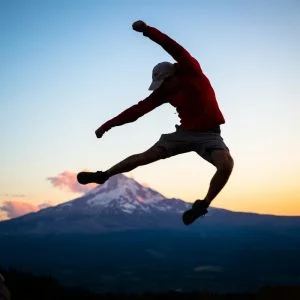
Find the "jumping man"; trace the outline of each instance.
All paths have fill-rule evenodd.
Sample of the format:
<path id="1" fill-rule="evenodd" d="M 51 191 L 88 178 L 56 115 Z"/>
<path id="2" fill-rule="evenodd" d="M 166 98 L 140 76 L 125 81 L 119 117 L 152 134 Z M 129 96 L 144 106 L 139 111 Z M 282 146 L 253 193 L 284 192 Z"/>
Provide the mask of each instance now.
<path id="1" fill-rule="evenodd" d="M 208 79 L 204 74 L 197 60 L 185 49 L 175 41 L 157 29 L 149 26 L 144 21 L 135 21 L 132 26 L 133 30 L 140 32 L 158 44 L 173 57 L 176 63 L 164 62 L 158 63 L 152 70 L 152 82 L 149 88 L 152 92 L 148 97 L 122 112 L 122 113 L 103 124 L 95 131 L 97 138 L 101 138 L 103 134 L 113 127 L 136 121 L 139 118 L 164 103 L 169 103 L 176 108 L 180 121 L 180 125 L 176 125 L 176 131 L 168 134 L 163 134 L 155 144 L 143 153 L 132 155 L 105 171 L 89 172 L 80 172 L 77 176 L 78 182 L 82 184 L 94 183 L 102 184 L 112 176 L 133 170 L 137 167 L 180 154 L 194 151 L 207 161 L 216 167 L 216 172 L 211 180 L 208 192 L 203 200 L 196 200 L 190 209 L 183 214 L 182 218 L 185 225 L 191 224 L 199 217 L 205 215 L 210 204 L 223 188 L 230 176 L 234 164 L 228 148 L 221 137 L 220 125 L 226 123 L 219 108 L 214 91 Z"/>

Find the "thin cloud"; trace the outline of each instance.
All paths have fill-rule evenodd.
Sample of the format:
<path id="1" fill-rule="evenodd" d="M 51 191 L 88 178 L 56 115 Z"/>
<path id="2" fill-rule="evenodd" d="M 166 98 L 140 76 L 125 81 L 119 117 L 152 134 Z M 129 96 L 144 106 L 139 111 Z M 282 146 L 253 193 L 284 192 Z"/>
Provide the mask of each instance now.
<path id="1" fill-rule="evenodd" d="M 5 201 L 0 208 L 0 220 L 16 218 L 33 212 L 36 212 L 42 209 L 52 206 L 49 202 L 36 205 L 27 202 L 15 201 Z"/>
<path id="2" fill-rule="evenodd" d="M 7 194 L 1 194 L 0 196 L 3 197 L 7 197 L 18 198 L 22 198 L 27 196 L 24 194 L 11 194 L 5 193 Z"/>
<path id="3" fill-rule="evenodd" d="M 58 188 L 67 190 L 74 193 L 86 193 L 88 192 L 97 186 L 97 184 L 94 184 L 82 185 L 77 182 L 77 173 L 74 173 L 69 171 L 65 171 L 63 172 L 57 176 L 52 177 L 48 177 L 47 180 L 49 180 L 54 187 L 58 187 Z"/>
<path id="4" fill-rule="evenodd" d="M 18 217 L 29 213 L 38 211 L 39 209 L 37 206 L 30 203 L 18 201 L 5 201 L 1 207 L 0 205 L 0 210 L 6 213 L 6 214 L 9 219 Z"/>

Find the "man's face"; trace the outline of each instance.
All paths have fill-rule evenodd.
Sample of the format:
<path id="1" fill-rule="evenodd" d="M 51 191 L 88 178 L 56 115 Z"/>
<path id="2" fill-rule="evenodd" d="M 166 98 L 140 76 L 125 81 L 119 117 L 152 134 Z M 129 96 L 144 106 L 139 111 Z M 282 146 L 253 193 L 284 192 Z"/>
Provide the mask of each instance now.
<path id="1" fill-rule="evenodd" d="M 178 87 L 180 82 L 179 79 L 178 75 L 175 73 L 176 74 L 171 75 L 164 79 L 164 84 L 165 88 L 172 90 L 177 87 Z"/>

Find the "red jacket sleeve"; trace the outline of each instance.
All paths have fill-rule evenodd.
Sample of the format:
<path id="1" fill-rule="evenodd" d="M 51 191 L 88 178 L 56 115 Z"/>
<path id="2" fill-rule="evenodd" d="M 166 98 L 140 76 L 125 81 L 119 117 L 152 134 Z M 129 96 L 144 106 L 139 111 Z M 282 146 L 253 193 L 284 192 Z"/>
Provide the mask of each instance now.
<path id="1" fill-rule="evenodd" d="M 143 35 L 148 37 L 153 41 L 162 46 L 162 48 L 170 54 L 179 64 L 183 64 L 197 70 L 202 72 L 201 68 L 198 61 L 193 57 L 190 54 L 190 53 L 175 41 L 165 34 L 161 32 L 157 29 L 153 27 L 147 26 L 146 30 L 144 31 Z"/>
<path id="2" fill-rule="evenodd" d="M 142 116 L 151 111 L 162 104 L 167 102 L 161 94 L 160 90 L 156 90 L 149 96 L 148 97 L 129 108 L 124 111 L 114 118 L 108 121 L 101 126 L 105 131 L 107 131 L 113 127 L 118 126 L 135 121 Z"/>

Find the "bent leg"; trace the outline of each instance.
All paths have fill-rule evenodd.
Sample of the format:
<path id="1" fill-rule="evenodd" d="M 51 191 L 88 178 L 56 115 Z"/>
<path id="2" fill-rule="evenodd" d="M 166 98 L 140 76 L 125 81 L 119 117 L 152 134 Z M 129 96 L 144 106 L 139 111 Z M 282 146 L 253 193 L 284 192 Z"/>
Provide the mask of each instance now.
<path id="1" fill-rule="evenodd" d="M 109 176 L 110 177 L 114 175 L 126 172 L 128 172 L 134 169 L 139 166 L 145 165 L 159 160 L 168 157 L 168 155 L 165 149 L 160 147 L 154 146 L 142 153 L 136 154 L 133 155 L 128 157 L 122 161 L 118 163 L 106 171 Z"/>
<path id="2" fill-rule="evenodd" d="M 101 171 L 93 172 L 81 172 L 77 174 L 77 180 L 80 184 L 84 184 L 93 183 L 102 184 L 112 176 L 118 174 L 130 171 L 139 166 L 148 164 L 155 161 L 165 158 L 169 156 L 167 150 L 161 147 L 155 145 L 146 151 L 142 153 L 133 155 L 128 157 L 122 161 L 118 163 L 106 171 L 105 172 Z"/>
<path id="3" fill-rule="evenodd" d="M 233 160 L 228 150 L 222 149 L 216 149 L 211 152 L 200 155 L 218 169 L 211 180 L 208 192 L 206 196 L 203 200 L 196 200 L 192 206 L 192 208 L 183 213 L 182 220 L 185 225 L 190 225 L 201 216 L 203 216 L 207 213 L 207 209 L 212 201 L 219 193 L 223 188 L 228 180 L 233 168 Z"/>
<path id="4" fill-rule="evenodd" d="M 208 192 L 204 200 L 208 202 L 209 205 L 212 201 L 219 193 L 223 188 L 227 182 L 231 174 L 233 168 L 234 162 L 228 150 L 214 150 L 211 154 L 211 158 L 210 160 L 213 165 L 218 169 L 211 180 Z"/>

